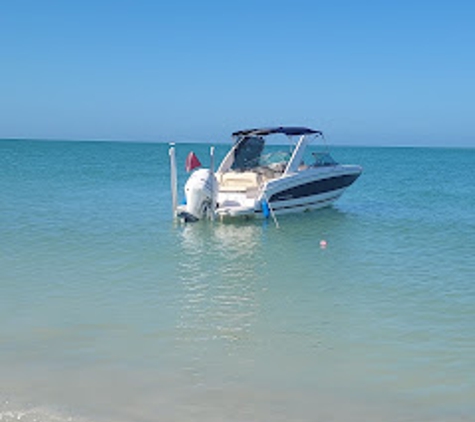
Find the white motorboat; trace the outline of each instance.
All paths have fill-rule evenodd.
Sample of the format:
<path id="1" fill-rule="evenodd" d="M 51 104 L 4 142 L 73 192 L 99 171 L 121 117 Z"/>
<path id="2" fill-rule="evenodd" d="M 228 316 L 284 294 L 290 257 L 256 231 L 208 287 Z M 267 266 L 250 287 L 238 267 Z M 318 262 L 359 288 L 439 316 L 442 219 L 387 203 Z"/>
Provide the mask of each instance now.
<path id="1" fill-rule="evenodd" d="M 308 211 L 328 206 L 338 199 L 348 187 L 360 176 L 362 169 L 360 165 L 347 165 L 339 164 L 332 159 L 324 143 L 316 143 L 319 148 L 312 147 L 318 139 L 324 139 L 321 131 L 300 127 L 277 127 L 273 128 L 242 130 L 232 134 L 236 141 L 214 173 L 213 156 L 211 168 L 194 170 L 185 185 L 186 204 L 176 207 L 176 168 L 173 147 L 170 152 L 172 159 L 172 193 L 174 189 L 174 207 L 176 215 L 186 221 L 194 221 L 206 218 L 267 217 L 286 213 Z M 267 141 L 274 135 L 284 135 L 291 142 L 285 151 L 277 150 L 276 145 Z"/>

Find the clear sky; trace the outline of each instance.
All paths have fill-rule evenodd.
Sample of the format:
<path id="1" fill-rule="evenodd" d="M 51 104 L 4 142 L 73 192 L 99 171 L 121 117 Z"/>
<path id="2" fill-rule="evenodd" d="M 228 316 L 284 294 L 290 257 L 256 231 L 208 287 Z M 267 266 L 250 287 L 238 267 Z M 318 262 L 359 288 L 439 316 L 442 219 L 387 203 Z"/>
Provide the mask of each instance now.
<path id="1" fill-rule="evenodd" d="M 305 125 L 323 130 L 331 143 L 355 145 L 404 145 L 475 146 L 475 1 L 384 1 L 293 0 L 285 1 L 222 1 L 58 0 L 0 0 L 0 138 L 105 139 L 158 141 L 227 141 L 231 131 L 248 127 L 282 125 Z"/>

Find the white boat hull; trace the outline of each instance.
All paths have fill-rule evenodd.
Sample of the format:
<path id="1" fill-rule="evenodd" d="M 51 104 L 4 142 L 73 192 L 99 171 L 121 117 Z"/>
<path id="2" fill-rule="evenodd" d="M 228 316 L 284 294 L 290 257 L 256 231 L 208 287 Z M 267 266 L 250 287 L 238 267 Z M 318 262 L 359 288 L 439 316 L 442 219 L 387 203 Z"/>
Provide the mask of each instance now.
<path id="1" fill-rule="evenodd" d="M 326 172 L 318 171 L 313 171 L 304 172 L 271 181 L 262 187 L 262 192 L 255 198 L 249 198 L 246 193 L 237 193 L 219 192 L 218 197 L 218 207 L 215 213 L 220 217 L 269 217 L 266 207 L 277 215 L 316 210 L 333 204 L 356 179 L 361 173 L 361 168 L 357 166 L 339 166 L 332 168 L 328 168 Z"/>

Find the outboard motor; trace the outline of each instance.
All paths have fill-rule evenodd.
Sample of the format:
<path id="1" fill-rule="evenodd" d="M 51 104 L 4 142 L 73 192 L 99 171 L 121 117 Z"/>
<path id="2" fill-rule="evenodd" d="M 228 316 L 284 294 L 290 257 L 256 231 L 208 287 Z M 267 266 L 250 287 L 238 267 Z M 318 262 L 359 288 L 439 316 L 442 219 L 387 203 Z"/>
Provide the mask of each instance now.
<path id="1" fill-rule="evenodd" d="M 210 216 L 212 212 L 213 196 L 216 201 L 218 190 L 218 183 L 213 173 L 208 169 L 198 169 L 192 173 L 185 185 L 186 207 L 186 211 L 185 220 L 190 221 L 196 221 Z"/>

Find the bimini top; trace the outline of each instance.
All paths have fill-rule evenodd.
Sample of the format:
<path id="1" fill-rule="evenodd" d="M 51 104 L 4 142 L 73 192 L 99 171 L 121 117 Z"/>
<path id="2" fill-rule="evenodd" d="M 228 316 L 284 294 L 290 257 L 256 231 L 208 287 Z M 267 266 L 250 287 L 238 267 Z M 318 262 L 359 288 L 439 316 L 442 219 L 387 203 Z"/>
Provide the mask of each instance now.
<path id="1" fill-rule="evenodd" d="M 259 128 L 243 130 L 237 131 L 232 134 L 233 137 L 252 136 L 265 136 L 273 134 L 283 134 L 289 136 L 294 136 L 314 134 L 321 134 L 323 132 L 303 127 L 275 127 L 273 128 Z"/>

